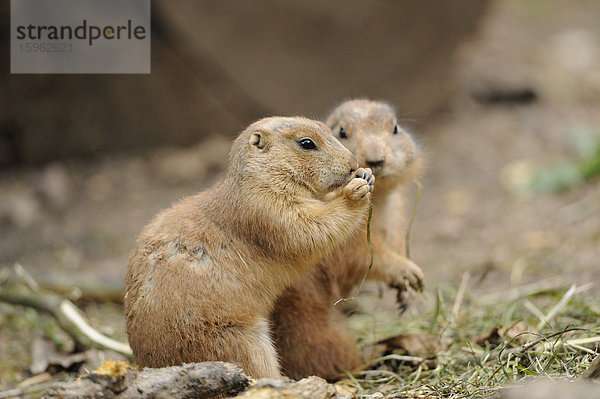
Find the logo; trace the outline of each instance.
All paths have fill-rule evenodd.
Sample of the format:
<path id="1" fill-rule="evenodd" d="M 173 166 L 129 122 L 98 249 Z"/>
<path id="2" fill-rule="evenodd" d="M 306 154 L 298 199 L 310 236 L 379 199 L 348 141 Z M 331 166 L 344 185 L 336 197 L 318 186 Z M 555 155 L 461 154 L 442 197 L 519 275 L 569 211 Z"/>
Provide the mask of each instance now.
<path id="1" fill-rule="evenodd" d="M 123 39 L 132 40 L 133 37 L 138 40 L 142 40 L 146 38 L 146 27 L 137 25 L 133 29 L 131 19 L 127 20 L 127 24 L 114 28 L 111 26 L 100 27 L 92 25 L 88 25 L 88 21 L 84 19 L 81 25 L 74 28 L 67 25 L 59 26 L 36 26 L 31 24 L 27 26 L 22 25 L 17 27 L 17 40 L 48 40 L 60 40 L 60 41 L 77 39 L 82 40 L 88 40 L 88 44 L 92 46 L 94 41 L 100 39 L 112 40 L 115 39 L 119 40 Z"/>
<path id="2" fill-rule="evenodd" d="M 150 0 L 11 0 L 11 73 L 150 73 Z"/>

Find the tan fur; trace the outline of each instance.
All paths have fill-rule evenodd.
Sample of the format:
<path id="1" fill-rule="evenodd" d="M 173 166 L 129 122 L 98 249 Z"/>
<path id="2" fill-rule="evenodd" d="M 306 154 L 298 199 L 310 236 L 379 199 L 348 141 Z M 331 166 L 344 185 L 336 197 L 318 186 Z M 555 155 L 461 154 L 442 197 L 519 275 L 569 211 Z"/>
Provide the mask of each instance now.
<path id="1" fill-rule="evenodd" d="M 408 287 L 417 290 L 422 290 L 423 275 L 420 267 L 405 257 L 404 234 L 405 230 L 404 187 L 420 175 L 423 163 L 423 156 L 409 134 L 398 126 L 398 134 L 393 134 L 397 121 L 395 111 L 387 104 L 365 100 L 352 100 L 339 105 L 328 118 L 326 122 L 340 142 L 353 152 L 361 166 L 371 167 L 378 181 L 372 197 L 373 207 L 373 217 L 371 225 L 371 238 L 374 249 L 374 263 L 367 279 L 382 281 L 399 290 L 400 305 L 404 307 L 404 298 Z M 276 347 L 280 356 L 284 373 L 296 380 L 314 374 L 334 380 L 344 370 L 352 370 L 359 365 L 357 344 L 345 324 L 345 319 L 340 310 L 332 306 L 337 299 L 351 296 L 367 271 L 370 257 L 366 236 L 366 225 L 363 225 L 362 232 L 341 246 L 317 268 L 315 272 L 290 288 L 280 297 L 271 316 Z M 343 127 L 347 138 L 341 138 L 339 129 Z"/>
<path id="2" fill-rule="evenodd" d="M 185 198 L 157 215 L 142 231 L 130 259 L 126 282 L 125 309 L 129 339 L 137 365 L 144 367 L 160 367 L 192 362 L 220 360 L 237 364 L 255 378 L 280 376 L 278 359 L 271 339 L 268 318 L 276 298 L 288 287 L 303 276 L 324 256 L 353 235 L 364 219 L 373 180 L 369 170 L 359 169 L 355 157 L 336 140 L 324 124 L 302 118 L 274 118 L 262 119 L 251 125 L 235 141 L 230 152 L 225 179 L 202 193 Z M 299 140 L 311 138 L 319 149 L 307 150 L 300 147 Z"/>

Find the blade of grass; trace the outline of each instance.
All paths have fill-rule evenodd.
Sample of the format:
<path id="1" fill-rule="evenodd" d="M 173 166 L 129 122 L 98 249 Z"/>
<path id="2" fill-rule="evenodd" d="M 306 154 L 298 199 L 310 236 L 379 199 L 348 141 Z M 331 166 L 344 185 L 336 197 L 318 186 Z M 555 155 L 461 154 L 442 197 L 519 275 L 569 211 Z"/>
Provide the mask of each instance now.
<path id="1" fill-rule="evenodd" d="M 536 327 L 538 330 L 540 329 L 560 312 L 567 304 L 575 293 L 577 288 L 574 283 L 570 288 L 554 307 L 545 315 L 544 320 L 541 320 Z"/>
<path id="2" fill-rule="evenodd" d="M 372 204 L 373 203 L 369 202 L 369 206 L 367 224 L 367 242 L 370 252 L 370 262 L 367 270 L 361 281 L 360 285 L 354 295 L 348 298 L 340 298 L 332 305 L 335 306 L 341 302 L 350 301 L 355 299 L 361 291 L 363 287 L 368 275 L 372 269 L 374 257 L 374 253 L 372 244 L 371 239 L 371 231 L 372 209 Z"/>
<path id="3" fill-rule="evenodd" d="M 409 260 L 411 258 L 410 251 L 410 238 L 413 224 L 416 217 L 417 209 L 420 199 L 422 191 L 422 185 L 419 181 L 415 181 L 416 187 L 417 185 L 417 190 L 415 195 L 415 199 L 411 213 L 406 233 L 405 238 L 406 256 Z"/>
<path id="4" fill-rule="evenodd" d="M 468 284 L 470 277 L 470 272 L 465 272 L 462 277 L 460 285 L 456 295 L 452 313 L 456 321 L 458 321 L 459 315 L 460 310 Z"/>

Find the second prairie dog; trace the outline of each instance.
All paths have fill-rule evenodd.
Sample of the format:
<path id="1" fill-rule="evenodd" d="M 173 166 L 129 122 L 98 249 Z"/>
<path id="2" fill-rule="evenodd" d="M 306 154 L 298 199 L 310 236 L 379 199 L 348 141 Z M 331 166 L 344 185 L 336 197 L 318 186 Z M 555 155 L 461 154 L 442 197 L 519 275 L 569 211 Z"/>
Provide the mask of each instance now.
<path id="1" fill-rule="evenodd" d="M 302 118 L 273 117 L 261 120 L 249 126 L 234 142 L 229 157 L 224 180 L 202 193 L 185 198 L 157 215 L 142 231 L 130 259 L 126 282 L 125 307 L 128 337 L 137 363 L 140 367 L 160 367 L 192 362 L 220 360 L 237 364 L 255 378 L 281 376 L 280 367 L 270 333 L 268 318 L 277 297 L 288 287 L 305 275 L 320 259 L 354 234 L 364 220 L 374 179 L 369 170 L 359 169 L 355 157 L 335 139 L 325 124 Z"/>
<path id="2" fill-rule="evenodd" d="M 331 113 L 326 122 L 340 142 L 356 156 L 360 165 L 371 169 L 378 180 L 377 188 L 372 197 L 373 207 L 373 217 L 371 227 L 371 238 L 375 253 L 375 260 L 368 279 L 382 281 L 401 291 L 408 287 L 421 291 L 423 284 L 423 274 L 421 268 L 406 257 L 405 229 L 406 213 L 404 204 L 406 186 L 420 177 L 424 166 L 424 156 L 409 133 L 399 126 L 394 108 L 385 103 L 360 99 L 344 102 Z M 357 236 L 356 245 L 349 245 L 342 255 L 367 259 L 367 262 L 355 262 L 355 268 L 349 267 L 352 263 L 339 258 L 331 268 L 342 273 L 336 280 L 340 285 L 342 297 L 348 296 L 353 288 L 363 277 L 367 270 L 370 256 L 365 236 Z"/>
<path id="3" fill-rule="evenodd" d="M 395 112 L 388 104 L 364 100 L 352 100 L 339 105 L 327 119 L 326 123 L 341 142 L 355 154 L 361 166 L 372 168 L 377 180 L 377 186 L 372 195 L 373 215 L 371 226 L 371 239 L 374 250 L 374 263 L 367 279 L 382 281 L 397 289 L 401 306 L 408 287 L 418 290 L 422 289 L 423 275 L 420 267 L 405 257 L 404 229 L 405 225 L 404 189 L 407 184 L 420 176 L 423 164 L 423 156 L 409 134 L 398 125 Z M 313 374 L 334 380 L 344 370 L 351 370 L 359 366 L 357 343 L 345 324 L 345 318 L 339 309 L 334 309 L 333 304 L 337 299 L 351 296 L 367 271 L 370 260 L 370 253 L 367 243 L 365 225 L 363 230 L 321 263 L 315 272 L 290 288 L 278 300 L 271 316 L 276 346 L 281 359 L 283 372 L 292 378 L 299 379 Z"/>

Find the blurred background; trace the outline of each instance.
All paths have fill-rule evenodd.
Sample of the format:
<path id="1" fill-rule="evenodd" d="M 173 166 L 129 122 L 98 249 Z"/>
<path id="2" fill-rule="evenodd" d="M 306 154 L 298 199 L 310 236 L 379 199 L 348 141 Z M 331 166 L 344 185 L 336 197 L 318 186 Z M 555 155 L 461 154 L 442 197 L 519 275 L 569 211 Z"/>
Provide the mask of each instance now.
<path id="1" fill-rule="evenodd" d="M 0 267 L 21 263 L 38 282 L 77 300 L 114 304 L 112 316 L 106 308 L 90 308 L 87 313 L 116 337 L 125 340 L 119 305 L 128 256 L 134 245 L 136 235 L 155 213 L 182 196 L 200 191 L 220 178 L 231 140 L 249 123 L 267 115 L 301 115 L 322 120 L 337 103 L 357 96 L 394 103 L 403 125 L 413 132 L 425 150 L 429 163 L 410 245 L 414 260 L 424 268 L 429 288 L 445 283 L 457 284 L 468 270 L 475 291 L 490 292 L 533 281 L 556 279 L 569 283 L 597 281 L 600 274 L 600 64 L 600 3 L 596 0 L 569 0 L 337 1 L 228 1 L 152 0 L 152 71 L 151 75 L 9 75 L 9 2 L 0 4 Z M 13 356 L 15 368 L 6 367 L 0 383 L 19 378 L 19 366 L 28 355 L 27 323 L 0 330 L 0 352 Z"/>

